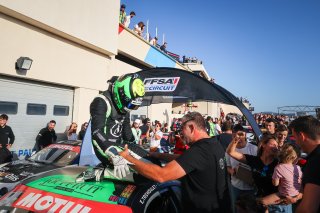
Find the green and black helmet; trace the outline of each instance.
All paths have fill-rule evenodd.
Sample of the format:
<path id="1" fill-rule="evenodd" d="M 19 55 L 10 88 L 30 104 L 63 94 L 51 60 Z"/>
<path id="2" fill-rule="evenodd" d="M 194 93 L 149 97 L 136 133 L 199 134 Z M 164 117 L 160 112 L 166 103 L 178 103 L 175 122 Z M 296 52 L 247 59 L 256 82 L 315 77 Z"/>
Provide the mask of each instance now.
<path id="1" fill-rule="evenodd" d="M 120 112 L 123 113 L 130 112 L 131 110 L 135 110 L 139 108 L 139 107 L 142 103 L 143 98 L 145 94 L 144 84 L 138 74 L 125 74 L 127 75 L 120 76 L 113 84 L 112 91 L 114 100 Z"/>

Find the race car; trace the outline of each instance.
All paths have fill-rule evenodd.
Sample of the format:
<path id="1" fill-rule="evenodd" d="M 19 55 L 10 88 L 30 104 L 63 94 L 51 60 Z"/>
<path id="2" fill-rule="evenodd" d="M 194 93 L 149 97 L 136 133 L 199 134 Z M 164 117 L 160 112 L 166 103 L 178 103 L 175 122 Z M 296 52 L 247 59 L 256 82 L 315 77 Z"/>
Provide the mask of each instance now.
<path id="1" fill-rule="evenodd" d="M 18 160 L 8 163 L 0 165 L 0 197 L 6 193 L 14 188 L 18 184 L 27 177 L 37 175 L 43 172 L 52 170 L 69 165 L 78 164 L 79 160 L 79 155 L 82 141 L 73 141 L 62 141 L 52 144 L 36 153 L 29 158 L 24 160 Z"/>
<path id="2" fill-rule="evenodd" d="M 34 176 L 27 179 L 17 186 L 10 192 L 0 198 L 0 210 L 7 210 L 11 212 L 77 212 L 81 213 L 96 212 L 120 212 L 124 213 L 129 212 L 141 213 L 152 212 L 167 212 L 171 213 L 181 212 L 181 194 L 179 181 L 171 181 L 163 183 L 159 183 L 143 178 L 134 172 L 133 177 L 133 181 L 124 181 L 112 179 L 105 179 L 101 182 L 94 181 L 77 183 L 76 179 L 79 175 L 88 170 L 88 167 L 80 166 L 71 166 L 61 168 Z"/>

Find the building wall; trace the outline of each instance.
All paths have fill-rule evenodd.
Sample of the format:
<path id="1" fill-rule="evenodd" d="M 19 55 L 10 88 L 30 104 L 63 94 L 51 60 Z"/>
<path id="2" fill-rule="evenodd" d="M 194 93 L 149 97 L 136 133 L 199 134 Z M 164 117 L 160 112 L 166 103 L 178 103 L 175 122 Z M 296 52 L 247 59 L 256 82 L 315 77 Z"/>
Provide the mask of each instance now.
<path id="1" fill-rule="evenodd" d="M 100 49 L 101 52 L 108 53 L 111 55 L 117 54 L 117 43 L 118 21 L 120 2 L 119 0 L 110 1 L 98 0 L 84 1 L 86 0 L 48 0 L 44 1 L 40 0 L 17 0 L 13 1 L 9 0 L 0 0 L 1 12 L 8 14 L 19 19 L 21 19 L 47 31 L 51 31 L 63 37 L 67 37 L 92 48 Z"/>

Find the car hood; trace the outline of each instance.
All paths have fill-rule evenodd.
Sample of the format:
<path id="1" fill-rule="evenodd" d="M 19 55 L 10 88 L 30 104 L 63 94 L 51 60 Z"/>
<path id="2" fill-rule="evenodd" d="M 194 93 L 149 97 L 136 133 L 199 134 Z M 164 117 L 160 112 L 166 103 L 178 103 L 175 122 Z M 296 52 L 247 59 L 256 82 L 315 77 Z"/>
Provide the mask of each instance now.
<path id="1" fill-rule="evenodd" d="M 28 160 L 18 160 L 5 164 L 1 165 L 0 170 L 0 184 L 3 183 L 13 183 L 18 182 L 30 176 L 32 176 L 40 173 L 58 168 L 60 167 L 55 165 L 49 164 L 41 163 Z"/>

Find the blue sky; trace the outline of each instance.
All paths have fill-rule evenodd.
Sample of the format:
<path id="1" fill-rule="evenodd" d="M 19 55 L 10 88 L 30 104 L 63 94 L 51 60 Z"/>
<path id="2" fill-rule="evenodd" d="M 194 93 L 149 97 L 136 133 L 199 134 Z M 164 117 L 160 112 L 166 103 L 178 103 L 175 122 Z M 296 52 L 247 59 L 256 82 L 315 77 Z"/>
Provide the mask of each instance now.
<path id="1" fill-rule="evenodd" d="M 227 89 L 237 96 L 247 97 L 255 108 L 255 112 L 268 111 L 278 112 L 276 107 L 300 105 L 320 105 L 319 91 L 320 69 L 320 0 L 226 0 L 176 1 L 168 0 L 156 1 L 152 0 L 144 1 L 139 0 L 133 1 L 120 1 L 126 4 L 127 13 L 133 10 L 137 15 L 132 21 L 130 27 L 140 21 L 146 23 L 149 19 L 149 31 L 153 37 L 157 26 L 158 34 L 161 43 L 163 32 L 168 43 L 168 50 L 175 53 L 192 57 L 194 56 L 203 61 L 205 67 L 210 76 L 216 79 L 216 83 Z"/>

